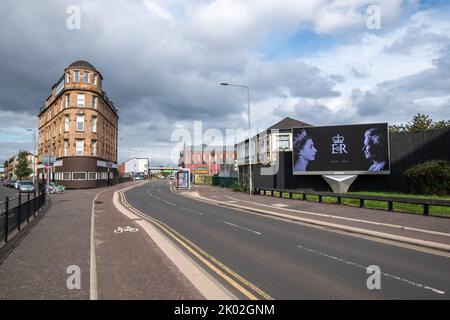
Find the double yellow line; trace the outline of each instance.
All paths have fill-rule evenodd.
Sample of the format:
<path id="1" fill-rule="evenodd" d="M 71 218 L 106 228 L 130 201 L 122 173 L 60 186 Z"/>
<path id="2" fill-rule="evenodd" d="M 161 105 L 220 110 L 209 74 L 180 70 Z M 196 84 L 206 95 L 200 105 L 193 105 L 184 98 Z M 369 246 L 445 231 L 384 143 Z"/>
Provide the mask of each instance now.
<path id="1" fill-rule="evenodd" d="M 258 300 L 260 299 L 273 300 L 273 298 L 265 292 L 238 274 L 218 260 L 204 251 L 192 242 L 164 223 L 143 213 L 129 204 L 122 190 L 119 194 L 122 204 L 135 214 L 150 222 L 164 232 L 164 234 L 187 250 L 207 267 L 244 295 L 251 300 Z"/>

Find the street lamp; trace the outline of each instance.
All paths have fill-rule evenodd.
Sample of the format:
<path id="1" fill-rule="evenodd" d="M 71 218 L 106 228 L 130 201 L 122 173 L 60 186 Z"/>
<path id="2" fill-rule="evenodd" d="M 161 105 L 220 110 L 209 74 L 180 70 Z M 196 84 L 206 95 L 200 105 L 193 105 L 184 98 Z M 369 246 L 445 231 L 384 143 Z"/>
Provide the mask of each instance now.
<path id="1" fill-rule="evenodd" d="M 250 196 L 252 193 L 252 162 L 251 141 L 251 135 L 250 114 L 250 100 L 249 87 L 244 85 L 232 84 L 223 82 L 219 85 L 226 86 L 231 86 L 245 88 L 247 91 L 248 112 L 248 122 L 249 150 L 249 190 Z"/>
<path id="2" fill-rule="evenodd" d="M 36 136 L 35 129 L 25 129 L 30 132 L 32 131 L 33 133 L 33 159 L 32 157 L 33 163 L 33 172 L 34 174 L 33 179 L 36 186 L 37 186 L 38 180 L 37 182 L 37 177 L 36 160 Z"/>

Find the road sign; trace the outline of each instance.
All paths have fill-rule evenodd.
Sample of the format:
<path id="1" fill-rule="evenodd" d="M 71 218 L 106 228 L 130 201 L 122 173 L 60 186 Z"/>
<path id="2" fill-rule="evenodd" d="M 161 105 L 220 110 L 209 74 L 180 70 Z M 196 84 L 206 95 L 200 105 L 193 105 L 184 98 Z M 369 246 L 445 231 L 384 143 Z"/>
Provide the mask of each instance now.
<path id="1" fill-rule="evenodd" d="M 45 164 L 49 163 L 53 163 L 56 162 L 56 158 L 55 156 L 47 155 L 42 155 L 41 158 L 43 163 Z"/>

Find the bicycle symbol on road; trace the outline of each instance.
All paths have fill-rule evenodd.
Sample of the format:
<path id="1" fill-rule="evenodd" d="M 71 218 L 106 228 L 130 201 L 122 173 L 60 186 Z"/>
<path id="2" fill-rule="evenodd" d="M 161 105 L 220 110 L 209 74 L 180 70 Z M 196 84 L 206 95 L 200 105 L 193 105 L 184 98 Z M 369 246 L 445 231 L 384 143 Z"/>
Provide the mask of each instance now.
<path id="1" fill-rule="evenodd" d="M 114 231 L 114 233 L 132 232 L 137 232 L 138 230 L 138 228 L 133 228 L 129 226 L 123 227 L 119 227 L 121 226 L 117 227 Z"/>

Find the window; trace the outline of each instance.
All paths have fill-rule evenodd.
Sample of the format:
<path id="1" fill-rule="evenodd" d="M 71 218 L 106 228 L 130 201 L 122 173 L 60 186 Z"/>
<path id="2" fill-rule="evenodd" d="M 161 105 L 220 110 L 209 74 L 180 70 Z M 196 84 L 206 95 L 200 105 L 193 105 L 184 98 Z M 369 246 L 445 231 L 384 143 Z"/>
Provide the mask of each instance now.
<path id="1" fill-rule="evenodd" d="M 79 82 L 79 71 L 74 71 L 74 82 Z"/>
<path id="2" fill-rule="evenodd" d="M 86 180 L 86 172 L 72 172 L 72 180 Z"/>
<path id="3" fill-rule="evenodd" d="M 64 140 L 64 156 L 68 156 L 69 141 L 68 140 Z"/>
<path id="4" fill-rule="evenodd" d="M 83 82 L 85 83 L 89 83 L 90 79 L 89 74 L 89 72 L 84 72 L 84 77 Z"/>
<path id="5" fill-rule="evenodd" d="M 88 180 L 96 180 L 97 178 L 97 173 L 95 172 L 88 172 Z"/>
<path id="6" fill-rule="evenodd" d="M 70 172 L 63 172 L 62 176 L 63 180 L 70 180 Z"/>
<path id="7" fill-rule="evenodd" d="M 96 116 L 92 116 L 92 132 L 95 132 L 93 133 L 97 132 L 97 118 Z"/>
<path id="8" fill-rule="evenodd" d="M 70 131 L 69 130 L 70 122 L 70 117 L 69 115 L 65 115 L 64 130 L 66 132 Z"/>
<path id="9" fill-rule="evenodd" d="M 286 150 L 290 148 L 289 137 L 289 135 L 277 135 L 276 138 L 278 150 Z"/>
<path id="10" fill-rule="evenodd" d="M 70 81 L 70 72 L 66 72 L 66 81 L 64 82 L 69 83 Z"/>
<path id="11" fill-rule="evenodd" d="M 80 107 L 84 107 L 85 105 L 85 95 L 83 94 L 77 94 L 77 106 Z"/>
<path id="12" fill-rule="evenodd" d="M 94 77 L 93 83 L 94 81 L 94 85 L 97 85 L 97 74 L 94 74 L 93 78 Z"/>
<path id="13" fill-rule="evenodd" d="M 68 108 L 70 103 L 70 96 L 71 95 L 67 94 L 65 96 L 65 108 Z"/>
<path id="14" fill-rule="evenodd" d="M 92 143 L 91 157 L 92 156 L 96 156 L 96 147 L 97 141 L 93 140 Z"/>
<path id="15" fill-rule="evenodd" d="M 84 152 L 84 140 L 76 140 L 76 155 L 79 156 L 83 156 Z"/>
<path id="16" fill-rule="evenodd" d="M 84 131 L 84 115 L 77 115 L 77 127 L 76 131 Z"/>
<path id="17" fill-rule="evenodd" d="M 97 96 L 93 96 L 92 101 L 92 107 L 93 109 L 97 109 Z"/>

